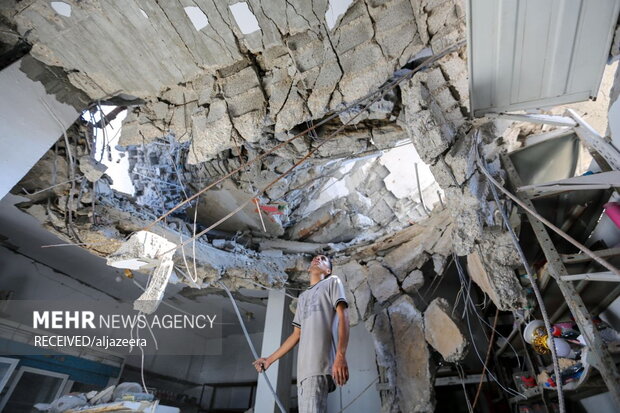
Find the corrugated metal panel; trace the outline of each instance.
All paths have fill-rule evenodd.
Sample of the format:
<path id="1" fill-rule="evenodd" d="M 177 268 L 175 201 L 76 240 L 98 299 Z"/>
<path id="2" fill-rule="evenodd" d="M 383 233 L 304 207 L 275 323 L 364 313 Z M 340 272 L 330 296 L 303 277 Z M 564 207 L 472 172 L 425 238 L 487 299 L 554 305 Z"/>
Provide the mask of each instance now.
<path id="1" fill-rule="evenodd" d="M 620 0 L 468 0 L 468 34 L 470 82 L 470 101 L 472 112 L 476 118 L 486 113 L 546 107 L 585 100 L 596 96 L 607 59 L 620 8 Z"/>

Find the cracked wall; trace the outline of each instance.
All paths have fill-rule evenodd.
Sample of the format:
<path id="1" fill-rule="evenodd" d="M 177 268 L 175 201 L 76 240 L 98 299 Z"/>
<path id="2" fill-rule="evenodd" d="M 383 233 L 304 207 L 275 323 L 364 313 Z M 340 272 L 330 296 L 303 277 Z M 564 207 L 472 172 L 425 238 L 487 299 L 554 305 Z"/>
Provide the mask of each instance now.
<path id="1" fill-rule="evenodd" d="M 69 242 L 87 242 L 89 250 L 104 256 L 116 250 L 126 235 L 140 229 L 184 196 L 176 184 L 192 193 L 320 121 L 315 132 L 295 140 L 256 162 L 202 197 L 198 210 L 200 229 L 217 220 L 226 210 L 249 197 L 257 197 L 260 204 L 243 210 L 233 225 L 197 241 L 198 281 L 180 272 L 175 277 L 196 289 L 221 279 L 234 288 L 259 288 L 256 284 L 279 287 L 285 282 L 303 286 L 308 254 L 330 250 L 338 257 L 335 268 L 346 280 L 353 324 L 363 322 L 374 336 L 384 412 L 433 410 L 433 366 L 424 337 L 423 303 L 416 297 L 427 276 L 443 274 L 452 253 L 478 258 L 485 273 L 492 274 L 492 299 L 500 309 L 522 308 L 525 299 L 513 271 L 515 262 L 496 218 L 496 205 L 489 199 L 488 186 L 476 167 L 468 121 L 468 84 L 464 50 L 452 53 L 374 103 L 366 113 L 359 104 L 329 121 L 327 117 L 414 67 L 422 58 L 464 38 L 464 7 L 459 0 L 438 1 L 430 0 L 355 1 L 330 31 L 324 20 L 328 1 L 313 2 L 265 0 L 247 2 L 261 29 L 244 35 L 226 2 L 195 1 L 207 18 L 207 25 L 197 31 L 179 2 L 99 2 L 92 0 L 73 3 L 71 17 L 57 16 L 45 1 L 33 1 L 20 5 L 13 17 L 17 32 L 32 45 L 31 56 L 64 71 L 72 84 L 94 100 L 131 104 L 118 143 L 130 159 L 136 199 L 113 192 L 106 176 L 93 183 L 63 184 L 30 199 L 24 208 Z M 393 186 L 395 171 L 381 154 L 410 140 L 416 150 L 416 159 L 426 164 L 445 195 L 446 208 L 436 208 L 428 219 L 410 173 L 408 194 Z M 32 192 L 71 178 L 63 141 L 58 143 L 20 185 Z M 175 243 L 192 237 L 191 208 L 171 216 L 154 230 Z M 506 149 L 495 141 L 504 131 L 487 128 L 483 134 L 483 156 L 499 179 L 502 175 L 498 154 Z M 70 134 L 76 155 L 89 156 L 88 134 L 78 127 Z M 317 147 L 316 154 L 261 196 L 256 193 Z M 173 257 L 182 270 L 194 256 L 187 246 Z M 433 204 L 438 187 L 428 185 L 421 196 Z M 268 232 L 263 232 L 258 215 L 262 209 L 268 219 Z M 322 140 L 347 122 L 351 123 L 331 141 Z M 500 244 L 506 255 L 483 254 Z M 153 179 L 166 182 L 165 192 Z M 221 213 L 213 204 L 224 205 Z"/>

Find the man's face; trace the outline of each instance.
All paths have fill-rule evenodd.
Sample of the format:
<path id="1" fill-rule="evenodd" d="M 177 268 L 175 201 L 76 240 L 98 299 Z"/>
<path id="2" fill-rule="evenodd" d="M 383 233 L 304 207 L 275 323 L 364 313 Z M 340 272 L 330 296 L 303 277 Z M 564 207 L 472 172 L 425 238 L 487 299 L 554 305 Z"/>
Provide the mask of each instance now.
<path id="1" fill-rule="evenodd" d="M 314 267 L 318 269 L 323 273 L 327 275 L 331 274 L 331 266 L 329 258 L 323 255 L 316 255 L 312 260 L 310 265 L 310 269 Z"/>

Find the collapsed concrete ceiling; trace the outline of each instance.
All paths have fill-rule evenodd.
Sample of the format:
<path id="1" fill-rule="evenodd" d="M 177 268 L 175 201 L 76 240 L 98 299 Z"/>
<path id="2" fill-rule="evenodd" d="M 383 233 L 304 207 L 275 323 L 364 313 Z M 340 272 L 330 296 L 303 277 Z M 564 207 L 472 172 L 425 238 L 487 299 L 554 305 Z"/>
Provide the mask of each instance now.
<path id="1" fill-rule="evenodd" d="M 375 338 L 378 365 L 383 369 L 390 390 L 381 394 L 385 411 L 432 411 L 432 364 L 424 338 L 423 303 L 415 296 L 425 281 L 442 275 L 453 255 L 468 256 L 483 278 L 476 281 L 500 310 L 520 309 L 528 302 L 514 270 L 519 264 L 510 236 L 502 229 L 488 183 L 476 165 L 474 146 L 479 144 L 491 174 L 503 178 L 499 155 L 517 147 L 520 139 L 542 128 L 497 122 L 480 125 L 477 143 L 470 132 L 468 79 L 465 48 L 457 48 L 418 73 L 412 73 L 426 59 L 465 39 L 465 14 L 461 0 L 356 0 L 335 20 L 332 1 L 295 2 L 271 0 L 240 2 L 182 1 L 103 1 L 53 2 L 29 0 L 3 8 L 3 51 L 30 48 L 20 68 L 49 87 L 51 77 L 65 86 L 47 90 L 85 113 L 12 191 L 30 198 L 20 206 L 59 236 L 103 257 L 115 253 L 129 235 L 145 228 L 180 246 L 174 256 L 175 280 L 187 285 L 186 295 L 214 292 L 214 283 L 220 280 L 237 290 L 305 285 L 310 254 L 329 251 L 348 286 L 353 324 L 364 322 Z M 134 194 L 119 192 L 102 164 L 123 165 Z M 127 113 L 117 136 L 98 134 L 99 152 L 93 134 L 126 108 Z M 214 186 L 155 224 L 156 219 L 210 184 Z M 433 316 L 443 320 L 444 302 L 433 305 Z M 105 117 L 100 104 L 119 106 Z M 195 234 L 208 229 L 207 234 L 190 243 Z M 384 93 L 361 102 L 382 87 Z M 435 341 L 433 331 L 428 331 L 427 342 Z"/>
<path id="2" fill-rule="evenodd" d="M 91 101 L 111 101 L 130 105 L 119 138 L 113 143 L 129 161 L 129 175 L 135 191 L 132 203 L 124 195 L 110 191 L 104 181 L 98 183 L 100 192 L 117 199 L 115 215 L 126 213 L 152 220 L 201 188 L 246 163 L 252 163 L 200 197 L 197 204 L 179 209 L 177 216 L 196 216 L 200 226 L 210 226 L 247 199 L 257 198 L 216 228 L 225 233 L 314 243 L 317 250 L 329 243 L 354 243 L 388 234 L 426 217 L 442 195 L 428 165 L 447 147 L 440 134 L 453 137 L 464 123 L 467 93 L 466 68 L 460 51 L 454 53 L 431 72 L 433 95 L 428 107 L 405 108 L 399 87 L 389 90 L 366 111 L 355 101 L 415 67 L 423 58 L 461 38 L 464 28 L 462 5 L 450 2 L 422 4 L 408 1 L 378 2 L 353 2 L 335 22 L 327 1 L 304 5 L 248 3 L 259 29 L 246 34 L 232 4 L 200 4 L 196 6 L 171 4 L 109 3 L 87 2 L 57 10 L 45 1 L 21 2 L 3 12 L 19 36 L 33 46 L 29 55 L 49 66 L 62 68 L 69 82 Z M 93 239 L 127 232 L 120 220 L 112 219 L 113 229 L 101 224 L 89 230 Z M 431 145 L 411 146 L 411 139 L 431 134 Z M 312 156 L 263 192 L 259 193 L 311 152 Z M 428 118 L 408 134 L 409 120 L 419 115 Z M 316 123 L 319 127 L 285 145 L 280 144 Z M 445 120 L 439 126 L 430 119 L 433 110 Z M 204 27 L 195 26 L 196 12 L 204 18 Z M 69 166 L 61 164 L 58 170 L 69 178 Z M 80 156 L 89 152 L 85 147 L 77 150 Z M 281 145 L 266 157 L 262 153 Z M 46 176 L 40 169 L 30 175 Z M 109 254 L 113 247 L 97 251 Z M 79 104 L 80 95 L 70 101 Z"/>

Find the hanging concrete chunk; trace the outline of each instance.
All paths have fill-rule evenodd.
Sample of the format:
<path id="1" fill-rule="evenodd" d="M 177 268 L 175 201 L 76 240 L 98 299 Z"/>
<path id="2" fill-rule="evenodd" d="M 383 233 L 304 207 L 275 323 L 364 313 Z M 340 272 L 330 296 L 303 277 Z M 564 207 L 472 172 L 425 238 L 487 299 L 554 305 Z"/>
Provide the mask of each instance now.
<path id="1" fill-rule="evenodd" d="M 445 299 L 441 298 L 435 298 L 429 305 L 424 313 L 424 332 L 426 341 L 437 351 L 438 351 L 447 362 L 457 362 L 463 359 L 466 353 L 468 343 L 457 323 L 451 316 L 451 307 Z"/>
<path id="2" fill-rule="evenodd" d="M 420 289 L 424 284 L 424 279 L 422 271 L 418 270 L 413 270 L 404 280 L 402 284 L 403 290 L 408 293 L 412 293 Z"/>
<path id="3" fill-rule="evenodd" d="M 163 237 L 147 231 L 140 231 L 135 234 L 114 253 L 108 257 L 107 264 L 117 268 L 142 269 L 157 266 L 145 291 L 134 303 L 134 309 L 149 314 L 155 311 L 163 297 L 164 292 L 170 278 L 174 265 L 172 258 L 176 250 L 176 245 Z"/>
<path id="4" fill-rule="evenodd" d="M 505 311 L 522 308 L 526 305 L 527 301 L 522 287 L 513 269 L 519 264 L 519 259 L 509 234 L 498 229 L 485 229 L 479 248 L 467 257 L 468 272 L 473 281 L 487 294 L 499 309 Z"/>
<path id="5" fill-rule="evenodd" d="M 369 320 L 366 325 L 372 334 L 374 339 L 377 363 L 387 382 L 383 383 L 385 389 L 382 393 L 382 412 L 434 412 L 433 388 L 432 384 L 433 376 L 430 367 L 429 358 L 430 354 L 424 338 L 423 316 L 415 307 L 412 298 L 404 295 L 394 302 L 390 307 Z"/>
<path id="6" fill-rule="evenodd" d="M 129 269 L 133 270 L 156 267 L 161 261 L 165 253 L 176 247 L 176 245 L 165 238 L 153 233 L 146 231 L 139 231 L 131 236 L 119 249 L 107 258 L 107 265 L 117 268 Z"/>
<path id="7" fill-rule="evenodd" d="M 390 271 L 377 262 L 372 262 L 368 267 L 369 275 L 368 282 L 372 295 L 376 298 L 378 302 L 384 302 L 393 296 L 399 293 L 399 288 L 395 277 Z"/>
<path id="8" fill-rule="evenodd" d="M 107 167 L 101 163 L 89 156 L 83 156 L 79 158 L 79 170 L 83 173 L 87 180 L 91 182 L 95 182 L 101 178 L 106 171 Z"/>

